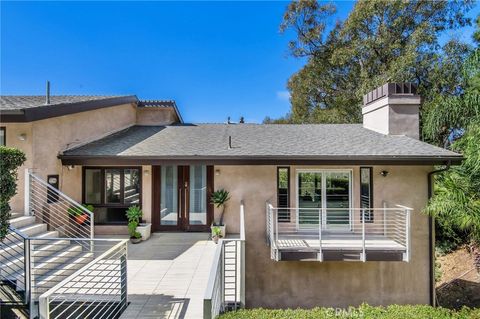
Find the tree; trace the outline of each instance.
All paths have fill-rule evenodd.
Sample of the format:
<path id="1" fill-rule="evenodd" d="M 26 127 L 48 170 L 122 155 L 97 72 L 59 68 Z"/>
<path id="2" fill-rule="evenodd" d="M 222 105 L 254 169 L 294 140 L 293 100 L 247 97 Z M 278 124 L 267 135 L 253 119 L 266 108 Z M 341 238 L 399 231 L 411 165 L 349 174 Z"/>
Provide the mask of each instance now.
<path id="1" fill-rule="evenodd" d="M 332 4 L 321 4 L 313 0 L 290 2 L 284 15 L 281 30 L 293 29 L 297 37 L 289 44 L 290 52 L 294 57 L 307 57 L 307 64 L 289 79 L 288 88 L 291 94 L 291 112 L 279 122 L 308 123 L 350 123 L 359 122 L 361 117 L 359 105 L 363 94 L 374 88 L 387 82 L 416 82 L 421 95 L 429 102 L 438 92 L 458 93 L 456 75 L 469 50 L 468 46 L 457 41 L 450 41 L 441 48 L 438 42 L 438 37 L 443 31 L 468 25 L 471 21 L 464 15 L 472 6 L 472 1 L 427 1 L 423 0 L 411 1 L 358 1 L 346 21 L 337 21 L 332 30 L 328 29 L 329 22 L 336 10 Z"/>
<path id="2" fill-rule="evenodd" d="M 0 240 L 3 240 L 8 233 L 9 221 L 10 215 L 11 217 L 9 202 L 12 197 L 16 194 L 17 170 L 26 160 L 25 155 L 22 151 L 14 148 L 9 148 L 4 146 L 0 146 L 0 223 Z"/>
<path id="3" fill-rule="evenodd" d="M 477 269 L 480 271 L 480 49 L 477 48 L 467 60 L 463 67 L 464 86 L 461 93 L 457 96 L 440 96 L 438 106 L 427 114 L 424 126 L 424 134 L 430 137 L 437 136 L 439 131 L 446 131 L 449 138 L 453 137 L 455 131 L 464 133 L 451 145 L 452 149 L 463 154 L 465 159 L 460 166 L 454 166 L 436 178 L 435 187 L 435 195 L 429 202 L 425 212 L 436 217 L 439 234 L 441 240 L 458 244 L 470 242 L 475 255 Z"/>

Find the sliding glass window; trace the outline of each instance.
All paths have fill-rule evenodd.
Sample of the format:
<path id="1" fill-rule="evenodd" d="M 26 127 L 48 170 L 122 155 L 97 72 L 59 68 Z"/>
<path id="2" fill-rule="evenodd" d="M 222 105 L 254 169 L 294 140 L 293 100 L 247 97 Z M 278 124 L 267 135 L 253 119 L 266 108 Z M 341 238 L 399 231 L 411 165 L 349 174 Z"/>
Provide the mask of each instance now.
<path id="1" fill-rule="evenodd" d="M 137 167 L 121 168 L 123 167 L 85 167 L 83 171 L 83 203 L 94 205 L 94 215 L 96 224 L 127 224 L 127 219 L 125 213 L 129 206 L 136 205 L 141 206 L 141 168 Z"/>

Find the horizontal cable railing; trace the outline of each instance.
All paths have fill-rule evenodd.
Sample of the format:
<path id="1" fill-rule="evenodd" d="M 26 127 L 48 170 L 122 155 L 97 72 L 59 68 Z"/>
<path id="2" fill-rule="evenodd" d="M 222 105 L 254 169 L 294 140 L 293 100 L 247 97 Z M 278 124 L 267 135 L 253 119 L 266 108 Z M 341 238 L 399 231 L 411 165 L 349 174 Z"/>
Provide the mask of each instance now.
<path id="1" fill-rule="evenodd" d="M 28 297 L 25 293 L 28 289 L 27 282 L 25 279 L 26 268 L 25 256 L 26 258 L 25 249 L 26 236 L 14 228 L 9 226 L 9 233 L 0 243 L 0 280 L 14 288 L 18 291 L 23 291 L 23 299 L 26 304 L 28 301 Z"/>
<path id="2" fill-rule="evenodd" d="M 110 240 L 96 239 L 94 256 L 79 269 L 60 281 L 53 287 L 39 297 L 40 318 L 118 318 L 127 305 L 127 240 Z"/>
<path id="3" fill-rule="evenodd" d="M 75 238 L 94 238 L 94 224 L 93 213 L 57 189 L 47 183 L 29 171 L 26 171 L 25 186 L 26 210 L 27 214 L 35 216 L 38 221 L 47 224 L 49 231 L 58 231 L 58 237 Z M 90 242 L 83 242 L 83 241 L 78 244 L 85 244 Z"/>
<path id="4" fill-rule="evenodd" d="M 218 243 L 204 299 L 204 318 L 215 318 L 223 312 L 237 309 L 245 307 L 245 217 L 244 204 L 242 200 L 240 207 L 240 234 L 239 238 L 233 239 L 221 239 Z"/>
<path id="5" fill-rule="evenodd" d="M 412 209 L 404 206 L 376 208 L 276 208 L 267 203 L 266 233 L 268 243 L 272 249 L 271 258 L 277 260 L 278 249 L 288 249 L 293 250 L 298 249 L 315 251 L 319 252 L 319 259 L 322 259 L 322 252 L 329 249 L 355 250 L 362 252 L 362 258 L 365 262 L 365 250 L 395 250 L 404 252 L 404 260 L 408 261 L 410 252 L 410 216 Z"/>

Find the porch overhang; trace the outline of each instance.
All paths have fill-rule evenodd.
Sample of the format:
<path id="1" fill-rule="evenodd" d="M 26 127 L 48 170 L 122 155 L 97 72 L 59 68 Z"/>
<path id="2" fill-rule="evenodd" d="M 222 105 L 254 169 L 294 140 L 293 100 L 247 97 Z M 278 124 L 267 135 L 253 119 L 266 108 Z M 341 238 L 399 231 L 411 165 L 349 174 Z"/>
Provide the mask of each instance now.
<path id="1" fill-rule="evenodd" d="M 221 165 L 403 165 L 423 165 L 427 166 L 434 165 L 454 165 L 459 164 L 463 161 L 463 156 L 453 156 L 449 157 L 441 156 L 230 156 L 226 157 L 218 156 L 168 156 L 164 157 L 154 156 L 123 156 L 119 155 L 111 156 L 89 156 L 67 155 L 58 155 L 63 165 L 166 165 L 170 164 L 181 165 L 198 164 Z"/>

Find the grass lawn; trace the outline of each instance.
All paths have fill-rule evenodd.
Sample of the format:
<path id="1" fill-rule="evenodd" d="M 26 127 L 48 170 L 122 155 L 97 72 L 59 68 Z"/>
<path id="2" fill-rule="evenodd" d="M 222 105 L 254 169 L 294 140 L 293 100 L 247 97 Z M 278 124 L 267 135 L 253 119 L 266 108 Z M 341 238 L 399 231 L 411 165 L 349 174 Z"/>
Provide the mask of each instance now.
<path id="1" fill-rule="evenodd" d="M 316 319 L 333 318 L 344 319 L 348 318 L 401 319 L 451 319 L 480 319 L 480 308 L 473 309 L 465 308 L 458 311 L 421 305 L 417 306 L 404 306 L 394 305 L 386 307 L 375 307 L 367 305 L 363 305 L 357 308 L 342 309 L 324 308 L 316 308 L 307 310 L 301 309 L 274 310 L 266 309 L 256 309 L 242 310 L 235 312 L 229 312 L 220 316 L 219 319 L 268 319 L 272 318 L 277 319 Z"/>

